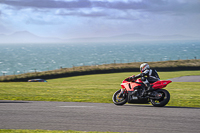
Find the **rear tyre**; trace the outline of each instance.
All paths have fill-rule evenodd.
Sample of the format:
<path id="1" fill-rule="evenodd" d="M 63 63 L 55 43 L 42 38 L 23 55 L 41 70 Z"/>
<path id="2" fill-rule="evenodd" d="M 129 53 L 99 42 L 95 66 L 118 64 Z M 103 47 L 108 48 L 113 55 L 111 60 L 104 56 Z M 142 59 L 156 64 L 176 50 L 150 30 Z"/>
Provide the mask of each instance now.
<path id="1" fill-rule="evenodd" d="M 119 97 L 121 90 L 121 89 L 117 91 L 113 94 L 113 95 L 112 99 L 114 104 L 117 105 L 123 105 L 128 101 L 128 97 L 125 93 L 124 96 L 121 98 L 119 98 Z"/>
<path id="2" fill-rule="evenodd" d="M 158 99 L 150 99 L 150 103 L 151 102 L 153 106 L 158 107 L 163 107 L 164 106 L 169 102 L 170 98 L 170 94 L 167 90 L 163 89 L 160 89 L 155 91 L 158 93 L 159 96 L 161 93 L 161 97 Z"/>

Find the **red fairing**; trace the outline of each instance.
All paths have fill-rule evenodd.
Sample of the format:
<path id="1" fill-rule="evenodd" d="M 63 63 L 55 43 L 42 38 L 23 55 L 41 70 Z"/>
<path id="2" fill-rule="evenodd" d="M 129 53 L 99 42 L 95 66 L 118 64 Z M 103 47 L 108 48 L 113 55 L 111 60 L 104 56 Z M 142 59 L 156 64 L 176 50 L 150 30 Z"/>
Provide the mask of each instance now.
<path id="1" fill-rule="evenodd" d="M 141 83 L 143 83 L 141 79 L 137 79 L 137 80 L 131 82 L 127 81 L 128 79 L 127 77 L 125 80 L 124 79 L 121 85 L 121 86 L 123 89 L 126 88 L 128 92 L 129 91 L 134 91 L 134 88 L 137 86 L 141 86 L 140 82 Z M 162 80 L 152 83 L 153 86 L 151 86 L 155 89 L 161 89 L 165 87 L 170 83 L 173 81 L 170 80 Z"/>
<path id="2" fill-rule="evenodd" d="M 167 80 L 160 80 L 162 81 L 158 81 L 154 83 L 153 84 L 153 88 L 156 89 L 161 89 L 165 87 L 170 83 L 173 81 Z"/>
<path id="3" fill-rule="evenodd" d="M 127 78 L 125 79 L 124 79 L 121 85 L 121 86 L 124 90 L 125 86 L 124 85 L 126 84 L 123 84 L 129 82 L 126 80 L 129 78 Z"/>
<path id="4" fill-rule="evenodd" d="M 138 86 L 140 86 L 142 85 L 138 83 L 143 83 L 141 79 L 137 79 L 136 81 L 132 81 L 132 82 L 127 81 L 128 78 L 124 80 L 123 81 L 121 85 L 121 86 L 123 89 L 126 88 L 128 92 L 129 91 L 134 91 L 134 88 Z"/>

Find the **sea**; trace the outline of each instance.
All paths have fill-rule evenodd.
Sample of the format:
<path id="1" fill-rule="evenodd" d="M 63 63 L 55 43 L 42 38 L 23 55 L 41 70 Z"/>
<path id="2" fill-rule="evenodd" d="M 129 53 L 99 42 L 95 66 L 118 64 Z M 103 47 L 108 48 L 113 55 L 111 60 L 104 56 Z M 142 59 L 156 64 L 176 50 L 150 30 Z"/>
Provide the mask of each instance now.
<path id="1" fill-rule="evenodd" d="M 84 43 L 78 42 L 80 43 L 52 44 L 0 44 L 0 76 L 5 75 L 14 75 L 37 71 L 38 72 L 58 69 L 63 68 L 70 68 L 80 66 L 86 66 L 107 64 L 116 63 L 144 62 L 153 62 L 160 61 L 177 60 L 200 59 L 200 41 L 182 41 L 153 41 L 149 42 L 145 41 L 141 42 L 102 42 L 94 43 L 96 42 Z"/>

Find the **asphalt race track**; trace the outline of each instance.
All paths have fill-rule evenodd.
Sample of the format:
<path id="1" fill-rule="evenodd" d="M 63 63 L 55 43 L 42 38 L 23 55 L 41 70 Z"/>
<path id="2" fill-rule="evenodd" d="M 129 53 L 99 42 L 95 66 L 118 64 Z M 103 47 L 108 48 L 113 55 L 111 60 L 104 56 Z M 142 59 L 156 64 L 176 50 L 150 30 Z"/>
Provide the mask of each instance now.
<path id="1" fill-rule="evenodd" d="M 113 104 L 109 103 L 90 103 L 68 102 L 55 102 L 33 101 L 0 101 L 0 129 L 34 129 L 57 130 L 66 130 L 89 131 L 102 131 L 125 132 L 154 133 L 196 133 L 200 131 L 200 108 L 168 107 L 170 106 L 162 107 L 154 107 L 150 105 L 135 105 L 127 104 L 123 106 L 117 106 Z"/>
<path id="2" fill-rule="evenodd" d="M 196 76 L 186 76 L 178 77 L 170 79 L 171 80 L 173 81 L 171 82 L 200 82 L 200 76 L 198 75 Z"/>

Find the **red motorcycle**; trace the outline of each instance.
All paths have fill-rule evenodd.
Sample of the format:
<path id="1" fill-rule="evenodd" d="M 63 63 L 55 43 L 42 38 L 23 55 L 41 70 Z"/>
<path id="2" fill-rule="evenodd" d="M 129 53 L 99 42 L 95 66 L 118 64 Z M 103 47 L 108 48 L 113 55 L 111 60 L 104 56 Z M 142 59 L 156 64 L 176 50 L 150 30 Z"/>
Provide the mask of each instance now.
<path id="1" fill-rule="evenodd" d="M 162 88 L 166 87 L 168 84 L 172 82 L 173 81 L 167 80 L 162 80 L 152 83 L 151 83 L 153 90 L 150 92 L 146 93 L 142 96 L 141 97 L 142 90 L 146 89 L 146 87 L 144 83 L 143 83 L 141 79 L 134 80 L 130 82 L 127 81 L 128 78 L 122 81 L 121 87 L 124 89 L 123 94 L 123 95 L 119 97 L 120 93 L 121 93 L 121 89 L 115 92 L 112 98 L 114 104 L 117 105 L 123 105 L 128 102 L 129 103 L 135 103 L 146 104 L 150 102 L 151 102 L 152 105 L 156 107 L 162 107 L 166 105 L 169 102 L 170 98 L 170 94 L 167 90 L 163 89 Z"/>

